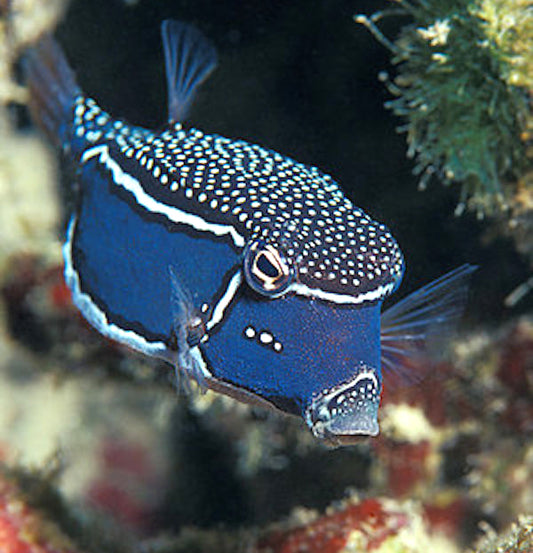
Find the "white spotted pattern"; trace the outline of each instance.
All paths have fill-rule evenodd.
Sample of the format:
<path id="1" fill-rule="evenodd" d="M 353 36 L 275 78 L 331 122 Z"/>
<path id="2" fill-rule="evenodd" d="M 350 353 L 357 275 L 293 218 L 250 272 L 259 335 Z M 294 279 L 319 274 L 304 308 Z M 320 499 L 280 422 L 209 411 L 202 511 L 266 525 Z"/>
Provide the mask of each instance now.
<path id="1" fill-rule="evenodd" d="M 320 291 L 325 299 L 328 293 L 354 297 L 354 303 L 379 300 L 392 292 L 400 281 L 403 271 L 403 258 L 398 245 L 385 226 L 373 220 L 346 198 L 336 182 L 316 168 L 298 163 L 273 151 L 239 140 L 232 140 L 215 135 L 207 135 L 195 129 L 185 130 L 179 123 L 159 134 L 113 120 L 91 100 L 80 96 L 76 104 L 74 126 L 76 135 L 93 145 L 98 142 L 108 144 L 111 155 L 124 171 L 130 171 L 139 180 L 145 191 L 157 201 L 193 213 L 198 213 L 209 222 L 232 225 L 237 233 L 248 240 L 261 238 L 283 249 L 295 269 L 297 281 L 293 291 Z"/>

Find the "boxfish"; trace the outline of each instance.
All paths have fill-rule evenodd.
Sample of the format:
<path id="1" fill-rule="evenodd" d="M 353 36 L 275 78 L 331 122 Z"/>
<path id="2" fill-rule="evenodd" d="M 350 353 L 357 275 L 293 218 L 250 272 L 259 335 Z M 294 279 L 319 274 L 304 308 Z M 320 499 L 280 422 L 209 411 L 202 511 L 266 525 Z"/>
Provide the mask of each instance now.
<path id="1" fill-rule="evenodd" d="M 178 377 L 244 401 L 301 417 L 316 437 L 329 445 L 351 444 L 359 437 L 378 435 L 378 408 L 386 374 L 407 375 L 432 338 L 442 333 L 461 313 L 469 276 L 475 268 L 466 264 L 431 283 L 382 312 L 382 303 L 400 286 L 405 266 L 403 254 L 388 228 L 351 203 L 335 180 L 316 168 L 261 146 L 201 131 L 184 123 L 198 88 L 217 65 L 217 50 L 194 25 L 168 20 L 161 23 L 168 96 L 168 123 L 157 132 L 112 116 L 82 92 L 59 44 L 50 36 L 43 37 L 26 55 L 25 66 L 32 117 L 71 165 L 76 200 L 63 247 L 64 275 L 74 302 L 88 322 L 103 335 L 140 352 L 163 359 L 174 368 Z"/>

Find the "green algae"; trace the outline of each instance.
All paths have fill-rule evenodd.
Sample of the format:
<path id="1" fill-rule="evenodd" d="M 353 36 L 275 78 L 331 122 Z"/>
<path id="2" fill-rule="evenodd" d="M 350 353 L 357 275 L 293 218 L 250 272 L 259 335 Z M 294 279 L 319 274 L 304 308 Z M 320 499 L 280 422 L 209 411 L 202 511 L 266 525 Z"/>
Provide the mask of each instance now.
<path id="1" fill-rule="evenodd" d="M 526 190 L 531 194 L 531 172 L 533 168 L 532 134 L 533 48 L 533 6 L 525 0 L 390 0 L 395 9 L 376 13 L 372 17 L 356 16 L 356 21 L 367 26 L 392 53 L 392 63 L 397 67 L 397 74 L 391 81 L 387 76 L 383 78 L 394 98 L 386 105 L 404 121 L 399 130 L 407 133 L 408 155 L 415 159 L 414 171 L 419 177 L 420 188 L 425 188 L 434 176 L 446 184 L 461 183 L 458 214 L 468 207 L 481 215 L 499 212 L 513 204 L 515 195 Z M 393 41 L 385 38 L 376 24 L 385 15 L 409 16 L 409 20 Z"/>

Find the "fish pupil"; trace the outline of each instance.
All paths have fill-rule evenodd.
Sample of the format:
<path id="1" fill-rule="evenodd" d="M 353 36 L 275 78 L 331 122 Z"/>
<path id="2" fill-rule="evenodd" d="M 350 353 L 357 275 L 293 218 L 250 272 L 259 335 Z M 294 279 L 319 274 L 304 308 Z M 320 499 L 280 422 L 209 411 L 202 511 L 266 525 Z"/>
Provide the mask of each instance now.
<path id="1" fill-rule="evenodd" d="M 263 252 L 258 257 L 256 264 L 257 269 L 265 275 L 270 278 L 275 279 L 279 277 L 280 271 L 279 273 L 279 268 L 274 265 Z"/>
<path id="2" fill-rule="evenodd" d="M 290 267 L 282 252 L 271 244 L 267 244 L 260 239 L 251 243 L 247 248 L 244 255 L 244 273 L 246 280 L 253 290 L 270 297 L 276 297 L 284 293 L 290 284 L 291 280 L 292 272 Z"/>

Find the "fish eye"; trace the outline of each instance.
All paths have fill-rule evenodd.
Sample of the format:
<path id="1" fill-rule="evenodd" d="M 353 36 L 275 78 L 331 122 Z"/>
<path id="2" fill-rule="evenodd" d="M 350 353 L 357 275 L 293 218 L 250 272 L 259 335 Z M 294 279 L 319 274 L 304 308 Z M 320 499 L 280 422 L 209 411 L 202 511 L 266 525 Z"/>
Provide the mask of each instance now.
<path id="1" fill-rule="evenodd" d="M 244 274 L 247 282 L 253 290 L 270 297 L 277 297 L 283 294 L 287 289 L 292 279 L 292 270 L 284 254 L 276 247 L 261 240 L 256 240 L 247 247 L 244 254 Z"/>

